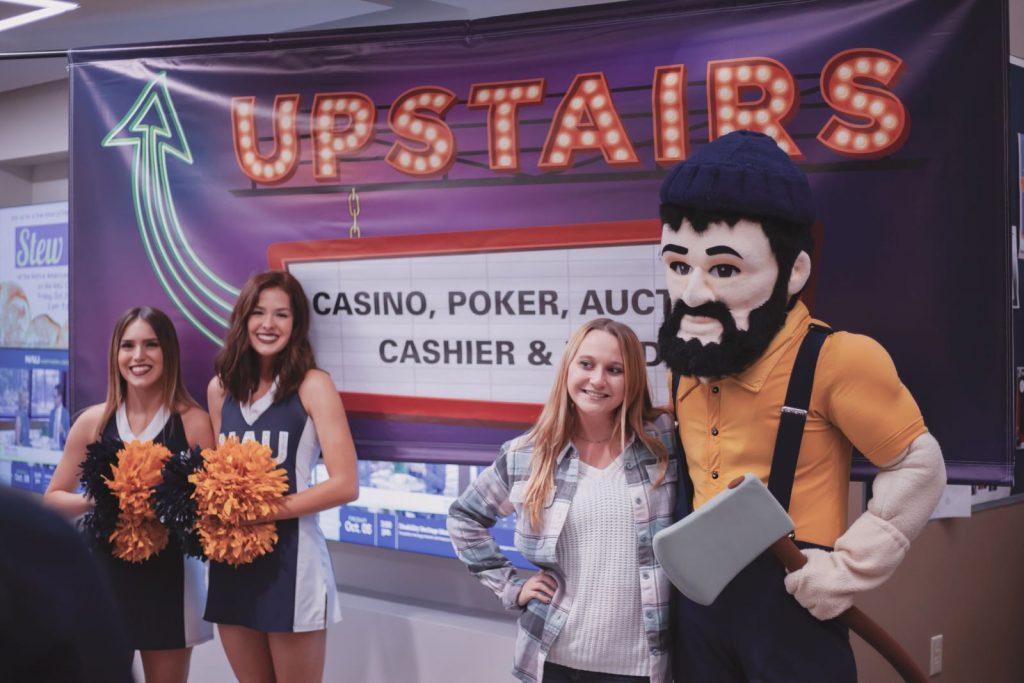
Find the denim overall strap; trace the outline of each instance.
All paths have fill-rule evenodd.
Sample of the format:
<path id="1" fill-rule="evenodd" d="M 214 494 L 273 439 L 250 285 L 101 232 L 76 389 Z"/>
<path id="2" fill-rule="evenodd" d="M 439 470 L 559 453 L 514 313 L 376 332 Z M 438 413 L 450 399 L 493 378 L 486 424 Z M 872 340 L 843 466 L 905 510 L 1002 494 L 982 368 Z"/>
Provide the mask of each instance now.
<path id="1" fill-rule="evenodd" d="M 802 438 L 812 391 L 817 361 L 823 344 L 832 331 L 827 327 L 811 324 L 798 352 L 790 378 L 784 403 L 781 412 L 767 488 L 788 512 Z"/>
<path id="2" fill-rule="evenodd" d="M 671 456 L 677 459 L 679 471 L 676 500 L 673 515 L 674 520 L 682 519 L 692 511 L 694 488 L 689 473 L 685 455 L 679 431 L 680 422 L 678 412 L 678 389 L 681 377 L 678 373 L 672 372 L 672 411 L 675 421 L 673 434 L 674 452 Z"/>

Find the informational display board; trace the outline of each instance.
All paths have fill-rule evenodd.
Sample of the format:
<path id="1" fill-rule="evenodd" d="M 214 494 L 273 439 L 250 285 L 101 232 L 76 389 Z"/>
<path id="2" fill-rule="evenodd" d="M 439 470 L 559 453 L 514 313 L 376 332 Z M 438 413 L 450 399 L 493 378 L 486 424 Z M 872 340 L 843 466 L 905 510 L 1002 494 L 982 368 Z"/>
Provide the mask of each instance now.
<path id="1" fill-rule="evenodd" d="M 488 423 L 532 424 L 550 393 L 553 368 L 557 367 L 566 341 L 580 324 L 594 317 L 613 316 L 633 327 L 647 351 L 649 382 L 659 405 L 668 402 L 668 392 L 657 348 L 657 331 L 669 300 L 664 287 L 659 245 L 661 228 L 657 221 L 627 222 L 414 236 L 406 239 L 372 238 L 313 244 L 277 244 L 270 249 L 272 265 L 286 268 L 303 282 L 314 314 L 313 340 L 321 367 L 331 372 L 349 411 L 381 418 L 397 415 Z"/>
<path id="2" fill-rule="evenodd" d="M 69 426 L 70 415 L 66 406 L 68 358 L 68 267 L 69 261 L 68 206 L 65 202 L 0 209 L 0 483 L 39 492 L 44 491 L 62 450 Z"/>
<path id="3" fill-rule="evenodd" d="M 68 269 L 70 250 L 68 235 L 68 202 L 55 203 L 0 209 L 0 348 L 68 348 Z"/>
<path id="4" fill-rule="evenodd" d="M 476 478 L 483 466 L 375 461 L 362 460 L 359 464 L 360 496 L 355 502 L 319 513 L 319 524 L 327 539 L 363 545 L 454 558 L 455 554 L 446 525 L 448 508 L 458 495 Z M 505 555 L 518 567 L 535 568 L 514 547 L 515 515 L 497 520 L 490 531 Z M 327 477 L 326 468 L 322 465 L 314 473 L 318 482 Z"/>

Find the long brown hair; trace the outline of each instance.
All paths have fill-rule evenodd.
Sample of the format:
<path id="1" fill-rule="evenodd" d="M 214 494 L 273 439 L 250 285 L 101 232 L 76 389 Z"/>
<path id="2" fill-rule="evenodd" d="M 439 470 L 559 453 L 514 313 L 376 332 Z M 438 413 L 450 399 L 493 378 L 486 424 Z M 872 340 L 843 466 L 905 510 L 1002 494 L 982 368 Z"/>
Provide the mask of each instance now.
<path id="1" fill-rule="evenodd" d="M 618 437 L 624 450 L 628 436 L 634 435 L 655 455 L 659 464 L 659 475 L 655 485 L 661 485 L 668 467 L 668 453 L 661 442 L 644 431 L 643 425 L 654 420 L 665 411 L 653 406 L 648 389 L 645 354 L 639 339 L 628 325 L 605 318 L 597 318 L 582 325 L 572 336 L 565 348 L 549 398 L 537 422 L 527 434 L 527 439 L 532 443 L 531 470 L 524 498 L 524 507 L 534 528 L 539 528 L 546 499 L 554 484 L 554 474 L 557 457 L 574 435 L 578 424 L 577 412 L 568 395 L 568 371 L 585 337 L 592 331 L 604 331 L 617 339 L 623 360 L 624 376 L 624 394 L 622 404 L 617 408 L 612 439 Z"/>
<path id="2" fill-rule="evenodd" d="M 125 378 L 121 375 L 118 362 L 119 349 L 124 333 L 128 326 L 137 320 L 145 321 L 153 330 L 161 349 L 163 358 L 163 371 L 160 379 L 161 403 L 171 412 L 177 412 L 186 406 L 199 406 L 188 391 L 181 377 L 181 359 L 179 341 L 173 324 L 168 316 L 158 308 L 145 306 L 129 309 L 116 322 L 112 333 L 108 354 L 108 370 L 107 393 L 102 418 L 99 423 L 97 437 L 102 431 L 121 403 L 125 400 L 127 385 Z"/>
<path id="3" fill-rule="evenodd" d="M 281 289 L 288 297 L 291 305 L 293 327 L 285 348 L 274 358 L 273 371 L 279 382 L 274 401 L 279 402 L 298 390 L 307 372 L 316 367 L 315 358 L 309 339 L 310 314 L 308 301 L 301 285 L 295 277 L 284 271 L 267 271 L 252 276 L 244 285 L 233 308 L 226 340 L 215 361 L 215 373 L 230 396 L 240 403 L 247 403 L 258 389 L 260 381 L 260 367 L 258 354 L 252 349 L 249 339 L 248 321 L 258 302 L 260 294 L 267 289 Z"/>

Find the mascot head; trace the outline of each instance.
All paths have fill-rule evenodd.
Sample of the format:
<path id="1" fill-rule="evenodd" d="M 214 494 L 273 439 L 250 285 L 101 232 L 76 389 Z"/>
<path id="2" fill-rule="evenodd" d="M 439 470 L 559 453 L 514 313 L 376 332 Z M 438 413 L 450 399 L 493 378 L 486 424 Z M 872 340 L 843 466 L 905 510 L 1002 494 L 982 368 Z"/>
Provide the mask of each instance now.
<path id="1" fill-rule="evenodd" d="M 786 315 L 807 283 L 811 268 L 813 200 L 807 179 L 770 136 L 737 130 L 706 145 L 670 170 L 660 189 L 662 230 L 661 251 L 672 308 L 659 331 L 659 350 L 674 374 L 714 378 L 737 374 L 756 362 L 785 322 Z"/>

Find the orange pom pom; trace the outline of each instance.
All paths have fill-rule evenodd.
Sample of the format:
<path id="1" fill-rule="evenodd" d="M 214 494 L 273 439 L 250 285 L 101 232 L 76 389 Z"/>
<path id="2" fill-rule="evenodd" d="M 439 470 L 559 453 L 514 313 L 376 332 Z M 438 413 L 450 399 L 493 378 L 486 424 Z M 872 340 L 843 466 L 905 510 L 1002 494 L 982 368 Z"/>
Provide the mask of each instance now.
<path id="1" fill-rule="evenodd" d="M 155 519 L 143 519 L 122 515 L 119 517 L 117 527 L 110 537 L 114 556 L 126 561 L 135 563 L 141 562 L 158 553 L 167 546 L 169 537 L 168 530 Z"/>
<path id="2" fill-rule="evenodd" d="M 245 526 L 236 526 L 224 524 L 211 517 L 201 517 L 196 525 L 205 555 L 212 561 L 223 562 L 233 566 L 251 563 L 256 558 L 271 552 L 278 539 L 275 522 L 270 522 Z"/>
<path id="3" fill-rule="evenodd" d="M 168 532 L 157 520 L 151 505 L 152 488 L 162 481 L 161 469 L 171 453 L 165 446 L 148 441 L 130 441 L 117 454 L 117 464 L 111 467 L 112 478 L 104 478 L 105 483 L 118 500 L 119 512 L 117 525 L 110 537 L 113 546 L 112 551 L 115 556 L 130 562 L 142 562 L 166 547 L 168 540 Z"/>
<path id="4" fill-rule="evenodd" d="M 276 525 L 272 522 L 253 524 L 276 514 L 288 489 L 287 472 L 275 464 L 270 448 L 254 441 L 241 442 L 233 436 L 216 448 L 203 450 L 204 467 L 189 476 L 189 482 L 195 486 L 193 497 L 197 503 L 197 527 L 205 554 L 209 559 L 235 565 L 248 563 L 272 550 L 277 541 Z"/>

